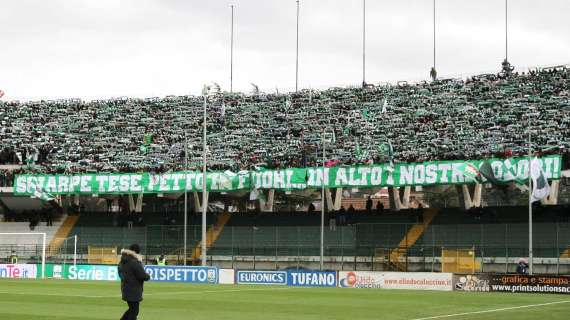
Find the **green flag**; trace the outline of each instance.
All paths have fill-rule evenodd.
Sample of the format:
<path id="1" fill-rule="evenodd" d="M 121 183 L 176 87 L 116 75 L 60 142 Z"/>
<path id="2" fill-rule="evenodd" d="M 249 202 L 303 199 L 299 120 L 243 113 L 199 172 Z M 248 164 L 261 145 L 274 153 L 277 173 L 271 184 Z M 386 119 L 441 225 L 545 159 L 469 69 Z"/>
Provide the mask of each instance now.
<path id="1" fill-rule="evenodd" d="M 369 112 L 368 108 L 364 108 L 361 110 L 361 114 L 363 118 L 368 119 L 369 119 Z"/>
<path id="2" fill-rule="evenodd" d="M 146 133 L 144 136 L 144 144 L 148 145 L 152 144 L 153 140 L 153 134 L 151 133 Z"/>
<path id="3" fill-rule="evenodd" d="M 355 154 L 357 158 L 359 158 L 363 155 L 362 154 L 361 148 L 359 142 L 357 142 L 355 149 Z"/>
<path id="4" fill-rule="evenodd" d="M 388 161 L 389 165 L 387 169 L 391 172 L 394 170 L 394 153 L 391 141 L 388 141 L 388 143 L 384 143 L 380 145 L 379 150 L 381 153 L 385 154 L 388 159 Z"/>

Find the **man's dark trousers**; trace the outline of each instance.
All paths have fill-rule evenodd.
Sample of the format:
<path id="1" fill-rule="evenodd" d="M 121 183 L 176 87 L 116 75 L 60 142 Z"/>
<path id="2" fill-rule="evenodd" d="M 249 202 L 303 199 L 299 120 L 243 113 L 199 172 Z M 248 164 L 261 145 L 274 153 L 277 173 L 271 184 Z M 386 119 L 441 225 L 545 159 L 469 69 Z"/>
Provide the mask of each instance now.
<path id="1" fill-rule="evenodd" d="M 139 312 L 139 308 L 140 302 L 136 301 L 138 302 L 128 302 L 127 301 L 129 308 L 123 315 L 121 319 L 122 320 L 136 320 Z"/>

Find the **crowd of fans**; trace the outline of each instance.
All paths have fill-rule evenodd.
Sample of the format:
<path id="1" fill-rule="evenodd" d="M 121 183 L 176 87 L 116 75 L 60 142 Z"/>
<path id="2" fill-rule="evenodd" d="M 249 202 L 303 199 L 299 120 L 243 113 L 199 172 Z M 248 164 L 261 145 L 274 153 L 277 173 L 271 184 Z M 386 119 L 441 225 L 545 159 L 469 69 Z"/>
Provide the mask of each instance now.
<path id="1" fill-rule="evenodd" d="M 53 226 L 54 217 L 57 213 L 52 206 L 45 206 L 38 210 L 26 210 L 22 212 L 14 212 L 10 210 L 4 211 L 3 216 L 3 222 L 29 222 L 29 227 L 31 231 L 35 230 L 35 229 L 41 222 L 45 222 L 45 226 Z"/>
<path id="2" fill-rule="evenodd" d="M 482 158 L 501 154 L 526 155 L 529 125 L 532 133 L 533 147 L 547 153 L 562 153 L 567 163 L 570 147 L 570 70 L 565 67 L 552 67 L 509 76 L 490 74 L 475 76 L 465 80 L 450 79 L 412 84 L 401 82 L 395 85 L 367 86 L 363 88 L 332 88 L 324 91 L 306 90 L 297 93 L 279 94 L 264 94 L 218 93 L 208 97 L 208 164 L 210 169 L 236 171 L 261 166 L 271 168 L 314 166 L 320 158 L 322 133 L 325 129 L 327 159 L 339 164 L 387 162 L 391 145 L 395 162 Z M 85 102 L 77 99 L 52 101 L 18 102 L 0 102 L 0 164 L 25 164 L 24 171 L 45 173 L 170 171 L 184 168 L 184 146 L 187 139 L 189 168 L 200 168 L 202 156 L 202 119 L 203 97 L 191 96 L 171 96 L 164 98 L 133 99 L 125 98 Z M 4 171 L 0 176 L 0 182 L 8 181 Z"/>

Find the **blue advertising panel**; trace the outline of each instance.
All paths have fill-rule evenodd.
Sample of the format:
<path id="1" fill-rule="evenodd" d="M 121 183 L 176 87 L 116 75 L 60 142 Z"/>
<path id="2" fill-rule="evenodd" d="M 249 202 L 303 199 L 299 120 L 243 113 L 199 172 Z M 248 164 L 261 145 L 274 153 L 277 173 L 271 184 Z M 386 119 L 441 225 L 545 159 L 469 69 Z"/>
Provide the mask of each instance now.
<path id="1" fill-rule="evenodd" d="M 319 287 L 337 287 L 337 271 L 321 271 L 299 270 L 289 270 L 287 273 L 287 282 L 289 286 L 296 286 Z"/>
<path id="2" fill-rule="evenodd" d="M 276 285 L 287 285 L 287 272 L 283 271 L 236 271 L 236 284 L 253 284 Z"/>
<path id="3" fill-rule="evenodd" d="M 145 266 L 145 270 L 151 277 L 150 281 L 167 282 L 186 282 L 191 283 L 214 284 L 219 283 L 219 272 L 217 267 L 197 267 L 191 266 L 187 267 L 179 266 Z"/>

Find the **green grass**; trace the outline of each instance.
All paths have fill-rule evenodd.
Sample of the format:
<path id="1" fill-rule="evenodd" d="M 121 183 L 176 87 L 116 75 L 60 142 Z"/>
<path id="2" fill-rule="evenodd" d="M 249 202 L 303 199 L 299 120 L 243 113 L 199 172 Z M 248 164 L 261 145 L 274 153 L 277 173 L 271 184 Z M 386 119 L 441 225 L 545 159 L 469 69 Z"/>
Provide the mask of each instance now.
<path id="1" fill-rule="evenodd" d="M 215 286 L 165 283 L 148 283 L 145 287 L 145 299 L 141 306 L 140 320 L 225 319 L 265 319 L 269 320 L 290 319 L 359 319 L 408 320 L 420 318 L 565 301 L 570 301 L 570 297 L 559 295 L 504 294 L 366 289 L 306 288 L 219 285 Z M 118 282 L 91 282 L 56 280 L 22 280 L 0 279 L 0 319 L 12 320 L 29 319 L 119 319 L 126 306 L 120 299 Z M 525 308 L 441 318 L 436 319 L 513 319 L 565 320 L 569 318 L 570 302 Z"/>

